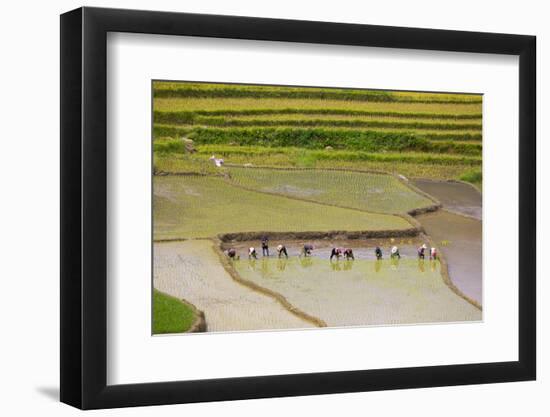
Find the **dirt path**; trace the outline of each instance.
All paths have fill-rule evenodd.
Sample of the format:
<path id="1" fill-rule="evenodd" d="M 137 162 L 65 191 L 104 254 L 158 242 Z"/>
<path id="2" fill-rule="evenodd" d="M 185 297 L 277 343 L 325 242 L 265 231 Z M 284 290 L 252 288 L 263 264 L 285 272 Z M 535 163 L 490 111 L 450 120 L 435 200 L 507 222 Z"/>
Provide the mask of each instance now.
<path id="1" fill-rule="evenodd" d="M 313 327 L 310 323 L 305 321 L 290 313 L 272 298 L 255 292 L 235 282 L 224 269 L 212 247 L 212 242 L 208 240 L 193 240 L 181 242 L 154 243 L 154 288 L 179 298 L 188 300 L 205 313 L 208 331 L 234 331 L 280 329 Z"/>

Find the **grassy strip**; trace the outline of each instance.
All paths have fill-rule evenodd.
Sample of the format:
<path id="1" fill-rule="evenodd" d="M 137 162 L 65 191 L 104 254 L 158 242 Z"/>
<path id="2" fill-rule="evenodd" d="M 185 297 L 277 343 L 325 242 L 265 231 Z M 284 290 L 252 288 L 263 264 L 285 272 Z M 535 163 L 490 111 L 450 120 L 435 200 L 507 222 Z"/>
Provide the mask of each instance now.
<path id="1" fill-rule="evenodd" d="M 380 128 L 450 130 L 481 130 L 482 126 L 481 123 L 453 123 L 406 121 L 368 120 L 358 119 L 334 119 L 322 118 L 314 119 L 304 118 L 298 119 L 294 118 L 284 119 L 255 118 L 249 119 L 233 118 L 229 118 L 221 116 L 202 116 L 187 112 L 162 112 L 154 111 L 154 122 L 164 124 L 189 124 L 213 126 L 235 127 L 268 126 L 327 127 L 347 127 Z"/>
<path id="2" fill-rule="evenodd" d="M 408 151 L 438 153 L 450 153 L 468 155 L 481 155 L 482 145 L 478 143 L 455 143 L 451 141 L 432 141 L 411 133 L 405 133 L 352 130 L 322 129 L 276 128 L 246 128 L 240 129 L 196 128 L 184 133 L 194 140 L 196 144 L 228 144 L 244 146 L 289 147 L 299 147 L 309 149 L 323 149 L 328 146 L 342 150 L 353 150 L 369 152 L 401 152 Z M 162 130 L 163 134 L 176 132 Z"/>
<path id="3" fill-rule="evenodd" d="M 459 114 L 474 114 L 478 115 L 482 113 L 482 107 L 481 103 L 463 104 L 419 103 L 354 101 L 287 98 L 214 98 L 154 98 L 153 103 L 153 109 L 159 111 L 214 111 L 230 109 L 236 111 L 262 109 L 268 109 L 272 110 L 287 109 L 323 111 L 327 109 L 334 109 L 346 111 L 364 111 L 385 112 L 412 113 Z"/>
<path id="4" fill-rule="evenodd" d="M 403 162 L 420 164 L 463 165 L 476 166 L 481 164 L 481 157 L 423 153 L 406 152 L 398 153 L 375 153 L 356 151 L 330 150 L 310 150 L 290 147 L 274 148 L 258 146 L 203 145 L 198 147 L 198 153 L 208 157 L 213 154 L 230 157 L 243 156 L 245 160 L 248 157 L 258 157 L 266 161 L 261 165 L 270 165 L 269 161 L 278 159 L 278 156 L 283 155 L 285 160 L 289 160 L 293 159 L 298 161 L 298 165 L 306 166 L 313 166 L 313 163 L 308 165 L 307 161 L 366 161 L 389 162 Z"/>
<path id="5" fill-rule="evenodd" d="M 192 307 L 174 297 L 165 294 L 155 289 L 153 293 L 153 334 L 180 333 L 188 331 L 192 326 L 197 318 Z"/>
<path id="6" fill-rule="evenodd" d="M 175 111 L 155 110 L 155 118 L 166 118 L 168 124 L 173 121 L 191 119 L 195 116 L 223 116 L 232 117 L 253 116 L 264 115 L 262 116 L 283 115 L 327 115 L 350 116 L 385 117 L 399 118 L 461 120 L 474 120 L 483 118 L 481 113 L 454 113 L 414 112 L 384 111 L 356 110 L 352 109 L 325 108 L 253 108 L 249 109 L 241 109 L 237 110 L 233 109 L 205 110 Z"/>
<path id="7" fill-rule="evenodd" d="M 271 127 L 243 128 L 206 128 L 194 126 L 179 126 L 160 124 L 154 124 L 153 133 L 155 138 L 185 136 L 193 137 L 197 132 L 197 136 L 206 135 L 211 139 L 216 135 L 219 142 L 235 142 L 228 137 L 239 137 L 243 134 L 248 137 L 254 135 L 260 138 L 269 135 L 273 135 L 277 131 L 286 133 L 277 133 L 288 138 L 290 134 L 296 138 L 299 136 L 306 137 L 325 137 L 326 141 L 332 138 L 356 137 L 363 135 L 371 135 L 369 137 L 394 135 L 394 137 L 400 137 L 413 136 L 418 139 L 433 140 L 466 141 L 482 141 L 482 133 L 478 133 L 455 131 L 457 132 L 426 130 L 428 131 L 418 131 L 387 129 L 380 128 L 375 130 L 352 129 L 338 128 L 318 128 L 314 129 L 304 128 L 288 128 L 283 127 L 275 128 Z M 290 146 L 296 146 L 295 142 Z M 313 143 L 309 146 L 316 146 Z M 330 144 L 326 145 L 335 146 Z"/>
<path id="8" fill-rule="evenodd" d="M 158 82 L 154 84 L 153 94 L 155 98 L 240 98 L 244 97 L 265 98 L 289 98 L 345 100 L 387 102 L 450 103 L 462 104 L 481 103 L 481 96 L 476 95 L 447 94 L 394 92 L 377 90 L 367 90 L 324 88 L 244 85 L 212 84 L 184 83 L 168 83 Z"/>
<path id="9" fill-rule="evenodd" d="M 403 158 L 403 154 L 395 155 L 396 158 L 387 157 L 382 160 L 378 158 L 347 160 L 341 151 L 331 151 L 337 155 L 335 159 L 318 159 L 318 151 L 311 151 L 302 149 L 282 150 L 275 148 L 269 148 L 264 152 L 248 153 L 244 152 L 237 154 L 223 152 L 228 146 L 219 147 L 210 145 L 199 147 L 199 153 L 193 155 L 169 154 L 154 154 L 155 172 L 162 172 L 180 174 L 220 175 L 225 170 L 217 168 L 207 159 L 213 154 L 226 157 L 227 163 L 242 164 L 252 164 L 258 166 L 264 165 L 278 167 L 341 168 L 341 169 L 388 172 L 413 177 L 431 178 L 445 180 L 458 179 L 464 174 L 481 165 L 481 160 L 469 161 L 453 160 L 449 162 L 447 158 L 443 159 L 436 159 L 429 162 L 418 162 L 418 158 Z"/>

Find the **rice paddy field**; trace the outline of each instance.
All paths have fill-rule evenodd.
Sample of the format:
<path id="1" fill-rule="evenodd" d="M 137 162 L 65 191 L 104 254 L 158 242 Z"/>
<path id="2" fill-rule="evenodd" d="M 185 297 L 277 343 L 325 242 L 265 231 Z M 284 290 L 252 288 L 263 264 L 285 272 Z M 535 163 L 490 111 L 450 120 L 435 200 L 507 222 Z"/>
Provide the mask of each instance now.
<path id="1" fill-rule="evenodd" d="M 481 214 L 481 199 L 474 187 L 444 180 L 466 180 L 481 189 L 483 144 L 482 95 L 370 90 L 154 81 L 153 86 L 153 214 L 154 288 L 172 299 L 158 305 L 164 307 L 162 332 L 186 332 L 183 319 L 167 317 L 165 312 L 174 309 L 174 316 L 184 317 L 183 310 L 172 301 L 186 300 L 204 313 L 209 332 L 312 328 L 321 325 L 331 327 L 481 321 L 481 219 L 460 217 L 464 211 Z M 423 243 L 436 244 L 446 262 L 417 260 L 416 248 Z M 329 261 L 331 247 L 344 245 L 355 248 L 355 261 Z M 312 257 L 297 256 L 305 242 L 300 235 L 318 238 Z M 253 235 L 270 237 L 271 256 L 261 256 L 260 241 L 245 241 Z M 456 214 L 443 211 L 411 218 L 418 209 L 437 209 L 439 200 Z M 277 244 L 288 245 L 289 257 L 277 258 L 273 253 Z M 392 245 L 399 245 L 403 257 L 391 260 L 387 256 Z M 373 244 L 383 247 L 384 260 L 374 259 Z M 258 259 L 247 259 L 249 246 L 258 249 Z M 238 256 L 231 261 L 226 255 L 229 248 L 237 249 Z M 377 242 L 364 240 L 365 233 L 377 236 Z M 455 191 L 469 186 L 468 193 Z"/>
<path id="2" fill-rule="evenodd" d="M 323 320 L 330 327 L 447 322 L 474 321 L 481 319 L 481 311 L 453 293 L 444 283 L 440 274 L 440 266 L 439 262 L 419 261 L 414 258 L 402 259 L 398 261 L 357 259 L 353 261 L 328 261 L 315 256 L 305 260 L 294 257 L 281 260 L 272 258 L 256 261 L 242 260 L 234 262 L 237 272 L 244 278 L 282 294 L 295 306 Z"/>
<path id="3" fill-rule="evenodd" d="M 185 299 L 192 303 L 200 310 L 205 312 L 208 332 L 303 328 L 313 327 L 312 324 L 292 314 L 271 297 L 250 290 L 234 281 L 220 263 L 218 258 L 212 247 L 213 243 L 207 239 L 181 242 L 160 243 L 154 244 L 154 288 L 180 299 Z"/>
<path id="4" fill-rule="evenodd" d="M 417 193 L 393 176 L 384 174 L 355 172 L 351 171 L 317 170 L 266 169 L 246 167 L 231 167 L 229 171 L 232 182 L 246 188 L 268 193 L 283 195 L 330 205 L 334 205 L 372 212 L 393 213 L 405 213 L 414 209 L 430 206 L 434 204 L 432 200 L 422 195 Z"/>
<path id="5" fill-rule="evenodd" d="M 251 191 L 233 186 L 222 178 L 206 176 L 162 176 L 154 178 L 154 240 L 173 239 L 208 238 L 226 233 L 263 231 L 270 232 L 330 231 L 395 230 L 409 229 L 413 226 L 403 218 L 389 214 L 370 213 L 330 206 Z"/>

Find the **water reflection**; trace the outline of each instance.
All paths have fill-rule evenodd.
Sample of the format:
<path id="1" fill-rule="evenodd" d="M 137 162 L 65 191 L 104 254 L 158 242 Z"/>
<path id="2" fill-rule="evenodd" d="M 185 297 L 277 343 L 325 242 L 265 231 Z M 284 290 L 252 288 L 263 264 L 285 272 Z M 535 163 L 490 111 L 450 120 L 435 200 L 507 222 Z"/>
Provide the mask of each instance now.
<path id="1" fill-rule="evenodd" d="M 333 271 L 341 271 L 340 261 L 335 261 L 337 262 L 330 261 L 330 264 Z"/>
<path id="2" fill-rule="evenodd" d="M 379 259 L 378 259 L 374 261 L 374 266 L 375 272 L 379 273 L 381 269 L 381 265 L 382 261 Z"/>
<path id="3" fill-rule="evenodd" d="M 286 268 L 288 260 L 287 258 L 279 258 L 277 261 L 277 269 L 280 271 L 284 271 Z"/>
<path id="4" fill-rule="evenodd" d="M 391 268 L 392 270 L 396 270 L 398 268 L 399 264 L 400 258 L 396 257 L 392 257 L 390 260 Z"/>
<path id="5" fill-rule="evenodd" d="M 312 266 L 313 265 L 313 261 L 312 257 L 302 257 L 298 259 L 300 259 L 300 263 L 302 267 L 307 268 Z"/>
<path id="6" fill-rule="evenodd" d="M 343 267 L 344 271 L 348 271 L 352 269 L 353 263 L 354 263 L 353 260 L 345 260 L 344 263 Z"/>
<path id="7" fill-rule="evenodd" d="M 423 259 L 419 259 L 418 262 L 418 268 L 420 272 L 425 272 L 425 260 Z"/>

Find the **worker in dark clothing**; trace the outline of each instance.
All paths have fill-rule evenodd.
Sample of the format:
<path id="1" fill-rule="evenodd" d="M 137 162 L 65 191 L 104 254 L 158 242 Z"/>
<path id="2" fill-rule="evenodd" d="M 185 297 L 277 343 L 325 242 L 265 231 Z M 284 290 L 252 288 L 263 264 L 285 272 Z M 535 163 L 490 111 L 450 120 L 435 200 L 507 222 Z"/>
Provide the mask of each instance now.
<path id="1" fill-rule="evenodd" d="M 342 255 L 342 249 L 340 248 L 332 248 L 331 254 L 330 256 L 330 260 L 332 260 L 334 256 L 335 257 L 339 260 L 341 255 Z"/>
<path id="2" fill-rule="evenodd" d="M 417 251 L 419 260 L 420 259 L 425 259 L 425 252 L 427 248 L 426 244 L 423 244 L 423 245 L 419 247 Z"/>
<path id="3" fill-rule="evenodd" d="M 351 248 L 346 248 L 343 253 L 346 260 L 350 260 L 350 259 L 354 260 L 354 256 L 353 251 Z"/>
<path id="4" fill-rule="evenodd" d="M 311 256 L 311 253 L 314 247 L 310 244 L 305 244 L 301 253 L 300 254 L 301 257 L 302 255 L 305 257 Z"/>
<path id="5" fill-rule="evenodd" d="M 230 248 L 227 252 L 228 257 L 231 259 L 235 259 L 236 257 L 236 250 L 234 248 Z"/>
<path id="6" fill-rule="evenodd" d="M 375 249 L 375 255 L 377 259 L 378 260 L 382 259 L 382 252 L 381 248 L 377 246 Z"/>
<path id="7" fill-rule="evenodd" d="M 262 253 L 263 256 L 269 256 L 268 238 L 264 236 L 261 241 Z"/>

